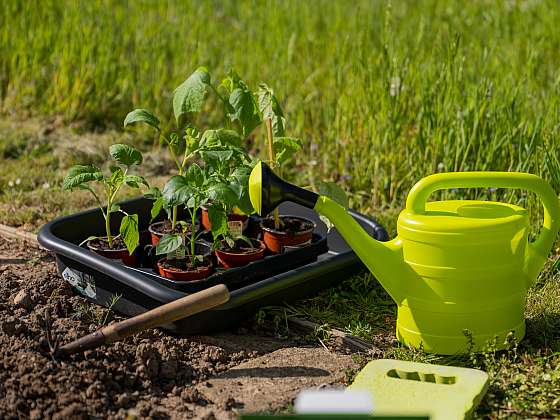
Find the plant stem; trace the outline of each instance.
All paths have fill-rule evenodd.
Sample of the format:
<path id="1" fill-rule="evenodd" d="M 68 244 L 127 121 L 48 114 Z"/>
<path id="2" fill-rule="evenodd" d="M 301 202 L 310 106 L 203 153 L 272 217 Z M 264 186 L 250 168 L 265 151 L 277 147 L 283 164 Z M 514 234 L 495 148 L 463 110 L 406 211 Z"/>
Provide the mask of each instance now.
<path id="1" fill-rule="evenodd" d="M 266 124 L 268 144 L 268 148 L 270 164 L 273 169 L 275 168 L 275 159 L 273 145 L 272 119 L 266 119 Z M 279 211 L 278 208 L 274 208 L 274 226 L 277 231 L 280 227 Z"/>
<path id="2" fill-rule="evenodd" d="M 191 264 L 194 266 L 192 267 L 196 266 L 195 249 L 196 242 L 195 231 L 196 215 L 196 211 L 198 207 L 196 201 L 197 201 L 195 198 L 194 202 L 195 201 L 193 208 L 191 212 L 191 228 L 190 243 Z"/>
<path id="3" fill-rule="evenodd" d="M 111 215 L 110 209 L 111 203 L 109 200 L 107 210 L 105 217 L 105 224 L 107 236 L 108 244 L 109 244 L 109 248 L 112 248 L 112 243 L 113 241 L 111 233 L 110 220 L 110 213 Z"/>

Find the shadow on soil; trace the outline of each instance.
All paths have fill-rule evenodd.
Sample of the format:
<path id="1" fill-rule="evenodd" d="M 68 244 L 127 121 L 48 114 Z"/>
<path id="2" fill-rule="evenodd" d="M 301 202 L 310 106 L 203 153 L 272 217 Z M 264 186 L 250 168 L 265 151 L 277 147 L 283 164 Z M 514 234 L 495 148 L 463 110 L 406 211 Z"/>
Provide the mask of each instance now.
<path id="1" fill-rule="evenodd" d="M 266 368 L 232 369 L 222 374 L 222 378 L 235 378 L 248 377 L 275 378 L 298 377 L 313 377 L 328 376 L 331 374 L 327 371 L 322 369 L 299 366 L 293 366 L 289 367 L 270 367 Z"/>

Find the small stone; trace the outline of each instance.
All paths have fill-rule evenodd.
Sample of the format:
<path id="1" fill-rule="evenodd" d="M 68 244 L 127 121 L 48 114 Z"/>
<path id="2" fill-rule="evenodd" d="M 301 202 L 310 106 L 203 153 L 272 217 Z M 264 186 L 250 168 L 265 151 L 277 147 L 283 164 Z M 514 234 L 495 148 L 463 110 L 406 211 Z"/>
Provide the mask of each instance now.
<path id="1" fill-rule="evenodd" d="M 119 395 L 116 400 L 116 406 L 119 408 L 124 408 L 130 401 L 130 396 L 127 394 L 129 393 L 124 393 L 120 395 Z"/>
<path id="2" fill-rule="evenodd" d="M 32 302 L 30 295 L 26 292 L 28 291 L 21 289 L 16 295 L 13 300 L 14 305 L 23 309 L 27 310 L 31 309 L 33 305 L 33 300 Z"/>
<path id="3" fill-rule="evenodd" d="M 53 420 L 57 420 L 70 419 L 70 418 L 78 420 L 79 419 L 87 419 L 88 417 L 82 405 L 77 403 L 73 403 L 68 406 L 61 411 L 57 413 L 53 416 Z"/>
<path id="4" fill-rule="evenodd" d="M 190 403 L 197 403 L 200 399 L 201 401 L 201 396 L 197 389 L 196 388 L 192 388 L 190 389 L 186 389 L 181 393 L 181 397 L 185 402 Z"/>
<path id="5" fill-rule="evenodd" d="M 0 329 L 7 335 L 17 335 L 26 331 L 27 331 L 27 327 L 24 322 L 12 316 L 7 318 L 6 320 L 0 322 Z"/>

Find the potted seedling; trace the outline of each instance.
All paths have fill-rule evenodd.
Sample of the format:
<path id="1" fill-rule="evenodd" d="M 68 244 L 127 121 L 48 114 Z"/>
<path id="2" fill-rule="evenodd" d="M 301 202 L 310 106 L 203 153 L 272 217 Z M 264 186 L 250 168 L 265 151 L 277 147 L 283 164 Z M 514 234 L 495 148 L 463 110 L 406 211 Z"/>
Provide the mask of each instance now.
<path id="1" fill-rule="evenodd" d="M 253 165 L 249 156 L 239 147 L 242 137 L 234 131 L 221 129 L 219 130 L 207 130 L 203 136 L 199 153 L 204 162 L 211 181 L 216 184 L 226 185 L 235 194 L 235 198 L 221 203 L 215 203 L 211 201 L 201 206 L 202 210 L 201 221 L 206 230 L 211 231 L 212 225 L 209 215 L 209 207 L 213 204 L 221 205 L 226 212 L 228 222 L 239 222 L 243 225 L 243 229 L 247 228 L 248 217 L 253 211 L 248 192 L 248 178 Z"/>
<path id="2" fill-rule="evenodd" d="M 175 131 L 168 134 L 161 131 L 159 119 L 149 111 L 142 109 L 136 109 L 128 114 L 124 122 L 125 127 L 137 122 L 144 122 L 157 130 L 159 134 L 161 143 L 165 143 L 177 167 L 177 175 L 182 176 L 186 170 L 187 164 L 189 160 L 196 156 L 199 137 L 198 131 L 191 127 L 187 127 L 184 131 L 184 135 L 180 137 Z M 188 232 L 195 226 L 194 231 L 198 232 L 198 224 L 190 225 L 189 223 L 179 226 L 178 221 L 178 205 L 165 206 L 161 189 L 152 186 L 145 194 L 146 198 L 153 200 L 153 205 L 151 211 L 151 221 L 158 217 L 162 209 L 166 211 L 167 219 L 159 222 L 151 223 L 148 228 L 151 235 L 152 246 L 156 246 L 162 237 L 166 234 L 174 233 L 179 234 L 186 230 Z"/>
<path id="3" fill-rule="evenodd" d="M 180 280 L 198 280 L 208 277 L 213 271 L 211 259 L 209 258 L 211 247 L 203 242 L 198 241 L 203 232 L 198 233 L 188 232 L 184 227 L 181 233 L 165 234 L 156 246 L 156 255 L 167 255 L 157 262 L 159 273 L 165 277 Z M 173 176 L 165 185 L 162 195 L 164 206 L 171 206 L 184 205 L 188 213 L 191 226 L 195 224 L 197 213 L 201 205 L 212 199 L 216 201 L 223 201 L 225 194 L 234 195 L 229 187 L 208 176 L 198 164 L 192 163 L 184 175 Z M 179 227 L 187 225 L 179 222 Z"/>
<path id="4" fill-rule="evenodd" d="M 248 182 L 250 167 L 239 166 L 228 184 L 213 173 L 214 178 L 220 186 L 220 195 L 214 195 L 212 203 L 208 208 L 208 216 L 211 223 L 211 230 L 214 240 L 214 247 L 218 263 L 221 267 L 228 268 L 238 267 L 263 258 L 266 248 L 264 242 L 254 238 L 249 238 L 243 235 L 244 226 L 241 221 L 231 220 L 231 209 L 244 201 L 242 196 L 240 200 L 240 192 Z"/>
<path id="5" fill-rule="evenodd" d="M 297 138 L 285 136 L 284 129 L 285 121 L 281 107 L 272 89 L 264 84 L 260 84 L 258 94 L 259 107 L 265 122 L 269 164 L 280 176 L 282 172 L 282 166 L 287 162 L 298 152 L 302 149 L 302 141 Z M 262 220 L 261 227 L 263 234 L 263 240 L 270 251 L 274 253 L 281 253 L 290 248 L 306 245 L 311 242 L 313 233 L 316 226 L 314 222 L 306 218 L 287 215 L 279 216 L 278 209 L 275 209 L 273 215 Z"/>
<path id="6" fill-rule="evenodd" d="M 122 261 L 125 265 L 136 266 L 136 259 L 134 252 L 139 242 L 138 215 L 125 212 L 116 201 L 119 192 L 124 185 L 132 188 L 139 189 L 141 185 L 149 186 L 142 176 L 129 173 L 129 169 L 133 166 L 141 164 L 143 159 L 141 153 L 131 146 L 123 144 L 113 144 L 109 150 L 111 158 L 120 165 L 110 165 L 110 175 L 106 176 L 96 165 L 76 165 L 70 168 L 63 182 L 63 190 L 87 190 L 93 195 L 100 209 L 105 220 L 105 236 L 98 237 L 94 236 L 88 237 L 80 246 L 86 243 L 89 249 L 108 258 Z M 110 226 L 113 213 L 121 213 L 125 216 L 122 218 L 118 235 L 114 236 Z M 94 183 L 101 185 L 104 196 L 104 204 L 95 188 Z"/>
<path id="7" fill-rule="evenodd" d="M 218 263 L 222 268 L 230 268 L 244 266 L 252 262 L 263 258 L 266 250 L 266 245 L 261 241 L 257 239 L 247 237 L 242 234 L 241 225 L 236 225 L 235 222 L 229 221 L 225 212 L 220 209 L 215 212 L 216 207 L 211 207 L 210 210 L 213 228 L 212 233 L 215 239 L 213 247 L 214 248 Z"/>
<path id="8" fill-rule="evenodd" d="M 207 130 L 201 138 L 198 133 L 187 120 L 202 110 L 208 92 L 214 92 L 223 105 L 225 122 L 234 124 L 244 134 L 249 128 L 246 116 L 253 115 L 247 112 L 245 101 L 247 89 L 243 90 L 239 87 L 245 86 L 238 78 L 232 79 L 234 72 L 230 72 L 230 77 L 217 87 L 213 85 L 207 69 L 200 67 L 174 90 L 173 101 L 173 107 L 176 124 L 176 129 L 168 132 L 161 127 L 160 119 L 150 111 L 145 109 L 135 109 L 128 114 L 123 122 L 125 127 L 140 122 L 148 125 L 158 131 L 160 142 L 166 144 L 170 154 L 177 167 L 177 175 L 181 176 L 185 173 L 188 162 L 197 156 L 200 139 L 206 149 L 218 148 L 225 146 L 235 146 L 239 148 L 244 138 L 234 130 L 221 129 L 217 130 Z M 158 216 L 162 209 L 166 210 L 168 217 L 165 221 L 151 224 L 149 230 L 152 236 L 152 243 L 155 247 L 162 236 L 168 233 L 181 233 L 181 227 L 177 225 L 178 208 L 175 204 L 171 209 L 165 208 L 161 191 L 153 187 L 145 196 L 154 201 L 152 209 L 152 221 Z M 234 90 L 226 98 L 218 92 L 220 86 L 228 85 Z M 206 226 L 210 230 L 206 211 L 202 216 Z M 231 83 L 225 82 L 231 79 Z M 198 230 L 195 225 L 195 232 Z"/>

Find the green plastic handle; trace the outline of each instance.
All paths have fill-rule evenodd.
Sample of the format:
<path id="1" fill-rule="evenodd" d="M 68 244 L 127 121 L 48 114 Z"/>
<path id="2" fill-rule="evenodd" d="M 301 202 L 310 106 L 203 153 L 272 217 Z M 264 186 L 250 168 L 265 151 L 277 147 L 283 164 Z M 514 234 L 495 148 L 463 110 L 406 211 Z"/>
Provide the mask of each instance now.
<path id="1" fill-rule="evenodd" d="M 560 228 L 560 204 L 555 192 L 549 184 L 541 178 L 533 174 L 512 172 L 451 172 L 431 175 L 419 181 L 411 190 L 408 196 L 406 204 L 407 210 L 420 214 L 425 213 L 425 204 L 430 195 L 437 190 L 455 188 L 487 188 L 491 187 L 502 188 L 525 189 L 536 193 L 544 207 L 544 220 L 542 229 L 538 237 L 532 244 L 533 250 L 537 252 L 541 257 L 546 259 Z"/>

